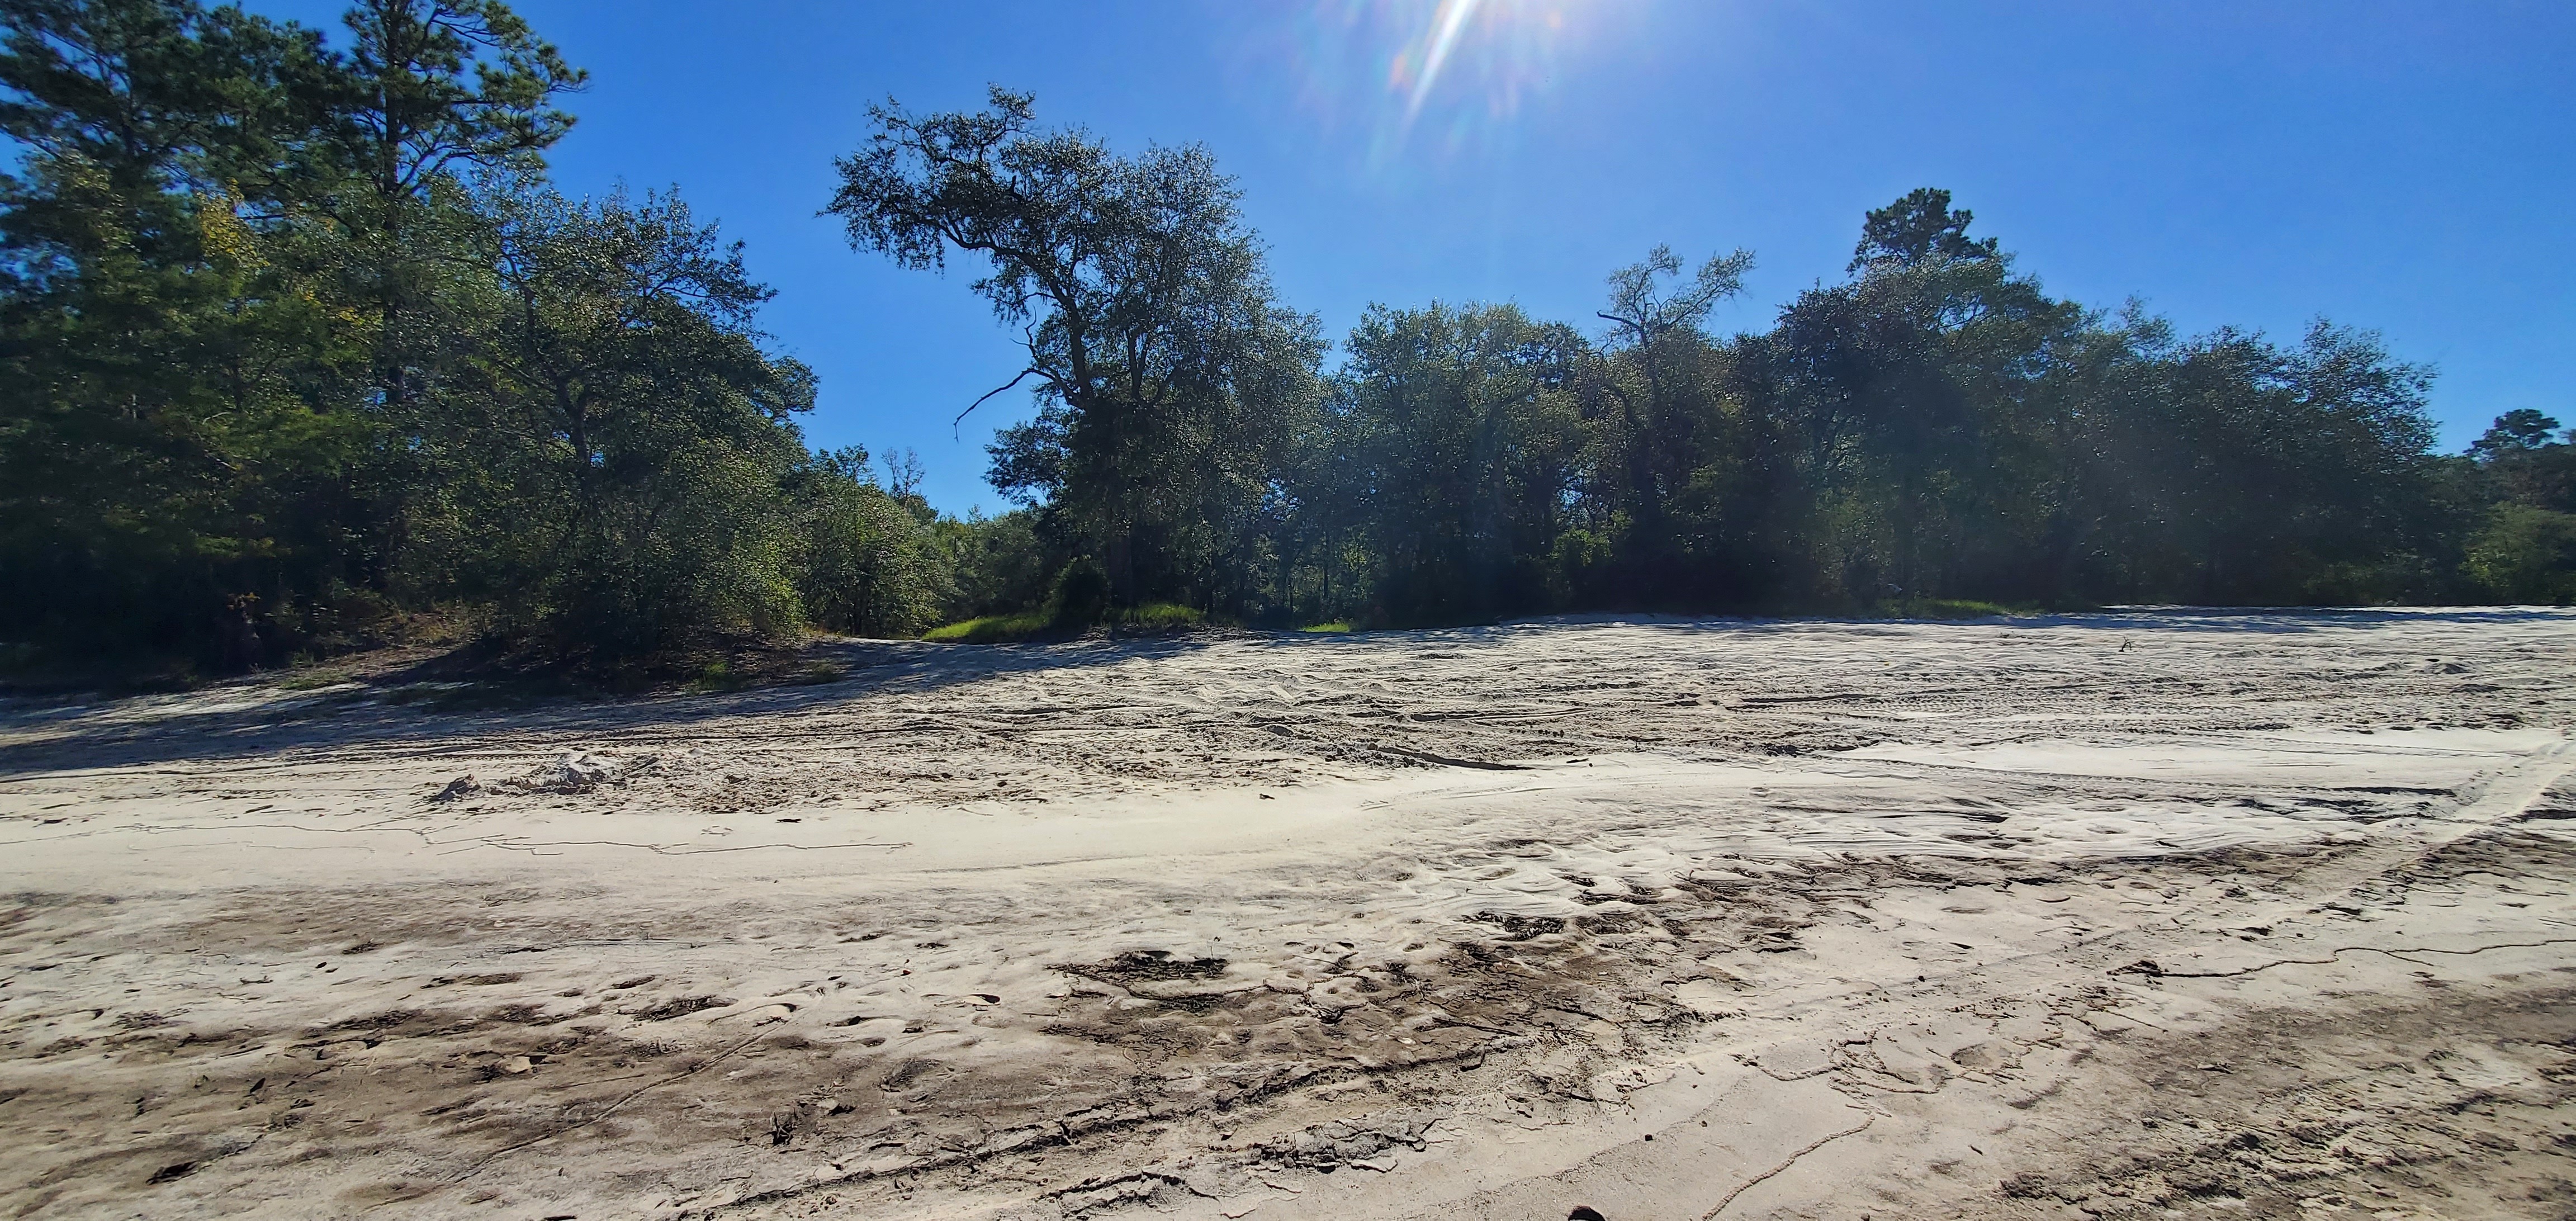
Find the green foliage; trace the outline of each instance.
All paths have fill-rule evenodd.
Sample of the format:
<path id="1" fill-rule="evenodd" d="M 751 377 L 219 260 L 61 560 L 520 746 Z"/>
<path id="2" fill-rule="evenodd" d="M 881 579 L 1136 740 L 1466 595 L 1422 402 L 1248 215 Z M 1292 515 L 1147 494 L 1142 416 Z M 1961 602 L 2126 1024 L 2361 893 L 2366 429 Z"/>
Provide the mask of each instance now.
<path id="1" fill-rule="evenodd" d="M 845 220 L 850 241 L 914 269 L 942 268 L 951 251 L 980 259 L 990 270 L 972 285 L 1005 322 L 1024 328 L 1026 365 L 996 393 L 1032 382 L 1043 408 L 1032 421 L 1006 430 L 992 451 L 994 486 L 1044 514 L 1074 551 L 1100 556 L 1118 606 L 1165 597 L 1247 599 L 1241 574 L 1261 566 L 1279 452 L 1317 400 L 1316 369 L 1324 348 L 1313 320 L 1276 304 L 1255 236 L 1240 223 L 1237 190 L 1203 147 L 1159 148 L 1122 158 L 1082 130 L 1040 131 L 1030 97 L 995 88 L 985 112 L 915 114 L 890 105 L 870 110 L 876 130 L 865 147 L 837 162 L 843 183 L 827 210 Z"/>
<path id="2" fill-rule="evenodd" d="M 1878 608 L 1880 613 L 1898 618 L 1940 620 L 1968 620 L 2012 616 L 2020 611 L 1997 603 L 1966 599 L 1913 599 L 1887 603 Z"/>
<path id="3" fill-rule="evenodd" d="M 1311 525 L 1339 550 L 1340 605 L 1369 605 L 1378 619 L 1401 624 L 1470 621 L 1539 603 L 1548 598 L 1550 547 L 1567 522 L 1567 494 L 1579 487 L 1584 441 L 1580 405 L 1572 390 L 1588 348 L 1569 327 L 1533 323 L 1514 306 L 1454 308 L 1436 305 L 1415 312 L 1373 308 L 1354 331 L 1320 440 L 1331 456 L 1292 488 Z"/>
<path id="4" fill-rule="evenodd" d="M 352 361 L 351 331 L 311 294 L 326 282 L 243 219 L 293 201 L 282 191 L 244 197 L 231 184 L 256 164 L 313 138 L 305 97 L 331 62 L 282 28 L 226 10 L 210 14 L 190 4 L 55 4 L 16 0 L 0 8 L 7 44 L 0 58 L 0 130 L 20 145 L 19 173 L 0 179 L 0 361 L 13 392 L 0 398 L 0 591 L 0 632 L 55 640 L 75 651 L 157 652 L 212 666 L 248 664 L 266 653 L 255 624 L 328 590 L 329 479 L 366 447 L 366 422 L 298 394 L 302 381 L 340 376 Z M 229 98 L 230 124 L 210 112 Z"/>
<path id="5" fill-rule="evenodd" d="M 2560 433 L 2558 420 L 2530 408 L 2503 414 L 2471 448 L 2463 498 L 2488 506 L 2463 548 L 2461 568 L 2480 595 L 2508 602 L 2566 604 L 2576 601 L 2576 431 Z"/>
<path id="6" fill-rule="evenodd" d="M 1119 612 L 1116 617 L 1117 625 L 1124 629 L 1153 632 L 1158 631 L 1176 631 L 1198 628 L 1207 625 L 1207 617 L 1198 609 L 1171 603 L 1151 603 Z"/>
<path id="7" fill-rule="evenodd" d="M 2002 258 L 1998 238 L 1970 239 L 1965 234 L 1973 219 L 1972 211 L 1951 209 L 1952 193 L 1940 188 L 1917 188 L 1886 207 L 1869 211 L 1864 217 L 1863 232 L 1849 270 L 1858 271 L 1870 267 L 1912 266 L 1935 260 L 1984 261 Z"/>
<path id="8" fill-rule="evenodd" d="M 1091 557 L 1081 556 L 1071 561 L 1057 574 L 1047 603 L 1050 621 L 1059 628 L 1077 629 L 1106 621 L 1110 616 L 1112 597 L 1110 578 L 1102 565 Z"/>
<path id="9" fill-rule="evenodd" d="M 923 640 L 945 643 L 1002 643 L 1023 641 L 1052 632 L 1056 626 L 1050 612 L 1032 611 L 1008 615 L 983 616 L 933 629 L 923 635 Z"/>
<path id="10" fill-rule="evenodd" d="M 2558 420 L 2535 409 L 2524 408 L 2510 411 L 2497 418 L 2486 432 L 2470 446 L 2470 452 L 2476 457 L 2490 461 L 2512 455 L 2524 455 L 2552 446 L 2552 436 L 2559 428 Z"/>
<path id="11" fill-rule="evenodd" d="M 2576 602 L 2576 515 L 2520 504 L 2499 504 L 2483 528 L 2469 541 L 2465 565 L 2469 573 L 2492 596 L 2505 602 L 2565 605 Z"/>
<path id="12" fill-rule="evenodd" d="M 1093 627 L 1106 626 L 1118 631 L 1154 633 L 1184 631 L 1207 626 L 1207 617 L 1197 609 L 1170 603 L 1153 603 L 1136 607 L 1113 610 L 1102 608 L 1098 619 L 1086 621 L 1062 619 L 1054 609 L 1021 612 L 1013 614 L 981 616 L 935 628 L 922 634 L 922 640 L 940 643 L 1005 643 L 1068 638 Z"/>
<path id="13" fill-rule="evenodd" d="M 972 617 L 1041 604 L 1048 593 L 1048 574 L 1062 565 L 1055 549 L 1040 535 L 1038 513 L 1022 508 L 992 519 L 973 514 L 964 519 L 940 518 L 932 526 L 944 568 L 953 578 L 949 603 L 942 613 L 949 618 Z"/>
<path id="14" fill-rule="evenodd" d="M 887 492 L 866 475 L 866 451 L 854 449 L 823 456 L 792 485 L 791 494 L 802 507 L 796 583 L 804 607 L 816 626 L 862 636 L 909 637 L 939 620 L 946 605 L 955 600 L 955 562 L 928 506 L 916 495 Z"/>
<path id="15" fill-rule="evenodd" d="M 488 603 L 499 631 L 533 636 L 551 652 L 611 660 L 665 651 L 699 634 L 777 636 L 799 626 L 798 533 L 786 486 L 806 454 L 790 418 L 812 405 L 812 379 L 802 366 L 763 354 L 752 331 L 757 305 L 770 294 L 743 275 L 740 256 L 673 196 L 572 203 L 539 184 L 501 180 L 477 194 L 460 241 L 492 275 L 455 281 L 443 311 L 466 324 L 440 378 L 420 391 L 425 443 L 415 458 L 429 479 L 410 505 L 410 540 L 395 573 L 418 596 Z M 824 547 L 830 558 L 848 560 L 849 547 Z M 830 507 L 804 514 L 831 520 Z"/>
<path id="16" fill-rule="evenodd" d="M 738 671 L 727 660 L 719 659 L 706 663 L 682 685 L 682 690 L 689 694 L 707 694 L 741 689 L 748 685 L 749 676 Z"/>
<path id="17" fill-rule="evenodd" d="M 569 123 L 546 102 L 580 78 L 499 4 L 373 0 L 350 14 L 351 51 L 329 51 L 312 30 L 190 0 L 0 0 L 0 130 L 18 143 L 18 170 L 0 183 L 0 356 L 15 387 L 0 414 L 0 566 L 14 575 L 0 601 L 0 631 L 69 651 L 151 652 L 226 671 L 366 639 L 394 617 L 388 575 L 428 439 L 416 393 L 435 372 L 449 324 L 417 300 L 442 285 L 459 179 L 533 157 Z"/>
<path id="18" fill-rule="evenodd" d="M 20 173 L 0 182 L 0 360 L 30 393 L 0 406 L 0 564 L 28 577 L 0 596 L 0 633 L 54 647 L 167 653 L 220 673 L 338 649 L 398 630 L 407 611 L 454 607 L 536 655 L 615 667 L 708 636 L 780 636 L 803 624 L 809 597 L 835 626 L 908 632 L 933 619 L 945 593 L 918 523 L 886 544 L 882 505 L 813 477 L 792 417 L 812 404 L 811 374 L 762 350 L 754 316 L 769 293 L 743 275 L 740 257 L 672 195 L 572 203 L 546 185 L 537 158 L 572 122 L 550 102 L 583 78 L 506 7 L 488 0 L 366 0 L 348 13 L 348 51 L 329 50 L 314 31 L 188 0 L 6 1 L 0 127 L 22 144 Z M 911 563 L 910 585 L 880 573 Z"/>
<path id="19" fill-rule="evenodd" d="M 2559 512 L 2576 512 L 2576 430 L 2556 433 L 2558 420 L 2531 409 L 2520 409 L 2503 415 L 2469 450 L 2487 496 Z"/>

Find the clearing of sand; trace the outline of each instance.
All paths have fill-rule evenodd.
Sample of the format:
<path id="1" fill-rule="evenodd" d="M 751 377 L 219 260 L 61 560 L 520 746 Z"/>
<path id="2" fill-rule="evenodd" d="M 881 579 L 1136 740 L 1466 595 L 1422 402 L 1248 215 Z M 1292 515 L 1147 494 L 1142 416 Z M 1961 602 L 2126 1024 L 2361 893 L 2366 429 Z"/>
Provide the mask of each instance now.
<path id="1" fill-rule="evenodd" d="M 599 703 L 471 706 L 463 690 L 242 684 L 187 695 L 1 705 L 0 1210 L 14 1216 L 1079 1218 L 1148 1209 L 1174 1218 L 1557 1218 L 1583 1204 L 1616 1221 L 1765 1217 L 2564 1216 L 2576 1210 L 2576 749 L 2576 612 L 2402 611 L 2268 614 L 2126 613 L 1969 623 L 1563 620 L 1470 630 L 993 647 L 827 642 L 812 686 Z"/>

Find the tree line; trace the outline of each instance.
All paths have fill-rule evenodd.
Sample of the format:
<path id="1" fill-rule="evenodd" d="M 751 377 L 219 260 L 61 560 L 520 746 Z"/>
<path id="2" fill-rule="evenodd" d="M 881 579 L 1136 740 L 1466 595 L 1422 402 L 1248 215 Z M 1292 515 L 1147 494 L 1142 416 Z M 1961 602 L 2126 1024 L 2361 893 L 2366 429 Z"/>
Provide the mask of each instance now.
<path id="1" fill-rule="evenodd" d="M 809 448 L 796 422 L 815 402 L 812 371 L 772 348 L 740 250 L 671 192 L 567 198 L 544 172 L 582 74 L 498 0 L 360 0 L 338 36 L 194 0 L 0 0 L 0 126 L 18 153 L 0 199 L 0 628 L 13 667 L 67 658 L 147 657 L 227 672 L 449 629 L 534 657 L 618 667 L 720 639 L 787 638 L 806 628 L 906 636 L 946 621 L 1013 612 L 1068 629 L 1152 607 L 1251 624 L 1436 624 L 1575 610 L 1902 611 L 1955 603 L 2566 601 L 2576 597 L 2576 447 L 2549 417 L 2513 412 L 2464 456 L 2434 453 L 2425 369 L 2392 359 L 2370 334 L 2319 323 L 2293 344 L 2231 329 L 2189 338 L 2135 307 L 2108 313 L 2054 298 L 1941 190 L 1921 189 L 1867 215 L 1846 278 L 1799 293 L 1763 332 L 1717 335 L 1706 324 L 1752 263 L 1740 250 L 1691 265 L 1664 247 L 1610 276 L 1596 318 L 1556 322 L 1490 303 L 1373 308 L 1338 345 L 1275 293 L 1234 183 L 1199 146 L 1121 154 L 1082 129 L 1041 126 L 1028 96 L 996 90 L 981 111 L 924 114 L 883 105 L 825 205 L 856 247 L 923 270 L 960 258 L 1027 360 L 994 395 L 1034 393 L 1038 409 L 991 446 L 991 483 L 1020 507 L 989 520 L 934 513 L 908 463 Z"/>
<path id="2" fill-rule="evenodd" d="M 2391 358 L 2374 335 L 2319 321 L 2291 345 L 2234 329 L 2188 338 L 2135 305 L 2108 312 L 2052 297 L 1944 191 L 1925 187 L 1866 214 L 1845 280 L 1799 293 L 1763 332 L 1719 336 L 1705 325 L 1715 305 L 1739 294 L 1754 256 L 1738 249 L 1689 265 L 1666 246 L 1611 274 L 1594 320 L 1535 320 L 1513 305 L 1374 306 L 1332 354 L 1316 320 L 1278 301 L 1232 182 L 1195 146 L 1122 157 L 1083 130 L 1040 127 L 1030 97 L 996 89 L 983 111 L 927 114 L 877 108 L 873 139 L 842 162 L 835 213 L 855 246 L 925 270 L 965 257 L 985 272 L 971 287 L 1022 335 L 1040 410 L 992 446 L 991 483 L 1020 502 L 1046 557 L 1032 569 L 1099 563 L 1116 606 L 1168 601 L 1252 622 L 1434 624 L 1577 610 L 1902 610 L 1955 602 L 2028 605 L 2568 601 L 2576 559 L 2569 438 L 2537 411 L 2512 412 L 2464 456 L 2437 455 L 2426 405 L 2431 371 Z"/>

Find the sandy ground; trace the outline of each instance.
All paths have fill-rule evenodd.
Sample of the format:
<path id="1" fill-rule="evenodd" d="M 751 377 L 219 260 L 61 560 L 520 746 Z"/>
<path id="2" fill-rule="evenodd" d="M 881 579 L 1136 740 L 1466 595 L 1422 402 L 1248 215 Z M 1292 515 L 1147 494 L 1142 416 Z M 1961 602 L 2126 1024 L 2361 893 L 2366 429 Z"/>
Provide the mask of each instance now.
<path id="1" fill-rule="evenodd" d="M 1581 1203 L 1616 1221 L 1758 1217 L 2576 1217 L 2575 613 L 2509 610 L 2265 615 L 2128 614 L 1958 625 L 1804 622 L 1553 622 L 1468 631 L 1029 647 L 827 644 L 836 681 L 749 693 L 498 710 L 454 706 L 459 693 L 240 686 L 182 696 L 0 708 L 0 1212 L 41 1217 L 951 1218 L 1559 1218 Z"/>

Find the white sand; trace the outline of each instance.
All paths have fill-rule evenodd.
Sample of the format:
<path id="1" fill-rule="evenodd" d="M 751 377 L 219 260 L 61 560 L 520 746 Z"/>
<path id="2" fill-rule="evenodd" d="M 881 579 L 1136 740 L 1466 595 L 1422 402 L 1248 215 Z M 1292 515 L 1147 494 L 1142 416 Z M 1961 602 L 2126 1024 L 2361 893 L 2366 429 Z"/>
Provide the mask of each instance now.
<path id="1" fill-rule="evenodd" d="M 479 711 L 272 685 L 0 713 L 0 865 L 14 899 L 0 946 L 0 1206 L 19 1216 L 968 1217 L 1560 1217 L 1586 1203 L 1616 1221 L 1776 1216 L 2550 1216 L 2576 1205 L 2565 1153 L 2576 1140 L 2576 838 L 2576 615 L 2548 610 L 2258 615 L 2099 615 L 1995 624 L 1560 622 L 1468 631 L 1028 648 L 831 644 L 845 681 L 731 695 Z"/>

